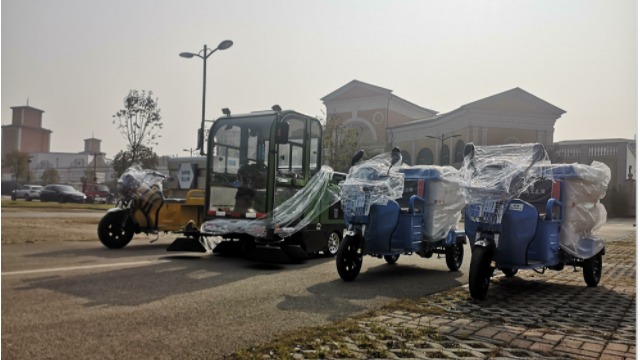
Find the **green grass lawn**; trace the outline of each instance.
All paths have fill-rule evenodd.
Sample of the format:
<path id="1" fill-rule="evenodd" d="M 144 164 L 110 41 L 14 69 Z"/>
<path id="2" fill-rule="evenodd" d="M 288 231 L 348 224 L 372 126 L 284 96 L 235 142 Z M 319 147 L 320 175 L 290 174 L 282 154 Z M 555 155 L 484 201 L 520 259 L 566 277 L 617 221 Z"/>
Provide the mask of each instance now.
<path id="1" fill-rule="evenodd" d="M 112 204 L 87 204 L 69 203 L 47 202 L 18 200 L 11 200 L 3 199 L 1 202 L 1 208 L 14 208 L 37 209 L 50 209 L 73 210 L 107 210 L 115 206 Z"/>

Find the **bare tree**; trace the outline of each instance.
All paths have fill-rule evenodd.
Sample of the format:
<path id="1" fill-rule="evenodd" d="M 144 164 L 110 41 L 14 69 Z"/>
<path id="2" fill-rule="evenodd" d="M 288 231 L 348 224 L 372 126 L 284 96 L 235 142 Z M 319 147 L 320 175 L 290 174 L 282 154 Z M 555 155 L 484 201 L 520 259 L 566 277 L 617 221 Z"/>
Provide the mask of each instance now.
<path id="1" fill-rule="evenodd" d="M 344 120 L 339 116 L 334 114 L 330 114 L 324 123 L 323 140 L 324 163 L 330 166 L 335 170 L 345 172 L 349 170 L 352 155 L 358 148 L 358 134 L 355 128 L 344 125 Z"/>
<path id="2" fill-rule="evenodd" d="M 150 147 L 158 144 L 158 139 L 162 136 L 158 133 L 163 127 L 157 98 L 153 98 L 153 91 L 146 91 L 130 90 L 129 94 L 124 98 L 124 108 L 118 111 L 113 117 L 113 122 L 128 143 L 126 152 L 129 165 L 134 164 L 139 162 L 140 153 L 153 149 Z"/>
<path id="3" fill-rule="evenodd" d="M 28 153 L 24 152 L 16 151 L 7 154 L 4 158 L 2 166 L 5 167 L 10 167 L 16 175 L 16 183 L 19 183 L 21 179 L 23 182 L 30 177 L 29 163 L 30 161 Z"/>
<path id="4" fill-rule="evenodd" d="M 43 173 L 41 177 L 42 182 L 46 185 L 49 184 L 57 183 L 61 180 L 60 179 L 59 175 L 56 169 L 52 168 L 47 168 Z"/>

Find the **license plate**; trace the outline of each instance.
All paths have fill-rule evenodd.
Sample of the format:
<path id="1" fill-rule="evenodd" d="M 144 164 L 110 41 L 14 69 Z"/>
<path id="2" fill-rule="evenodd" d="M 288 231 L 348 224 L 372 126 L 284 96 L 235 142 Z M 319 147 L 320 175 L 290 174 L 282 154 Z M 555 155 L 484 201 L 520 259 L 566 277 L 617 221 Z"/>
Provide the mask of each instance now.
<path id="1" fill-rule="evenodd" d="M 363 196 L 357 196 L 355 200 L 355 206 L 356 208 L 360 208 L 364 207 L 365 203 L 365 197 Z"/>
<path id="2" fill-rule="evenodd" d="M 492 214 L 495 213 L 496 209 L 496 206 L 497 202 L 495 201 L 485 201 L 482 207 L 480 212 L 480 216 L 481 216 L 486 213 Z"/>

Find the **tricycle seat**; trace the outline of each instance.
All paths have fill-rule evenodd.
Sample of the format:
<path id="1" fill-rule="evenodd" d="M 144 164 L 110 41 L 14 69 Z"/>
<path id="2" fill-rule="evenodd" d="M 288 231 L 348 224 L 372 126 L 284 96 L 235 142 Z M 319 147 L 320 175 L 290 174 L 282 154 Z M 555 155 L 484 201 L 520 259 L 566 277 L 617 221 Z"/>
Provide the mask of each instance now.
<path id="1" fill-rule="evenodd" d="M 187 201 L 186 200 L 185 198 L 166 198 L 165 201 L 165 203 L 170 203 L 183 204 Z"/>

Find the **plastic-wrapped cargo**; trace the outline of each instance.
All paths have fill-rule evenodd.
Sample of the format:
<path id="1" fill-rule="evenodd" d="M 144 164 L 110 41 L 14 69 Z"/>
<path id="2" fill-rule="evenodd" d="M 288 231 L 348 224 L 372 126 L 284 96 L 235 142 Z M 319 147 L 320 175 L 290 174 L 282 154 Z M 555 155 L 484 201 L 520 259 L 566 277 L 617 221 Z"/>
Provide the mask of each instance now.
<path id="1" fill-rule="evenodd" d="M 370 206 L 374 204 L 386 205 L 389 200 L 393 200 L 401 198 L 404 190 L 404 174 L 397 172 L 402 162 L 401 157 L 394 165 L 391 153 L 383 153 L 368 160 L 355 165 L 350 168 L 346 179 L 339 184 L 343 210 L 346 216 L 364 216 L 368 215 Z M 367 195 L 364 197 L 358 195 L 363 193 Z"/>
<path id="2" fill-rule="evenodd" d="M 234 233 L 247 234 L 257 237 L 264 235 L 267 228 L 274 228 L 276 234 L 283 238 L 292 235 L 314 221 L 321 213 L 340 200 L 339 187 L 332 181 L 334 172 L 332 168 L 327 166 L 322 166 L 319 172 L 312 177 L 305 187 L 296 192 L 293 196 L 274 209 L 272 213 L 266 214 L 262 219 L 243 219 L 217 218 L 202 223 L 200 231 L 207 236 L 213 236 Z M 213 248 L 216 244 L 204 244 L 207 249 Z"/>
<path id="3" fill-rule="evenodd" d="M 461 211 L 464 207 L 465 203 L 459 181 L 459 174 L 458 170 L 450 166 L 417 165 L 413 166 L 404 166 L 399 170 L 405 176 L 403 197 L 398 201 L 402 208 L 412 195 L 417 195 L 425 199 L 424 216 L 423 214 L 424 224 L 423 235 L 426 240 L 433 241 L 441 240 L 446 237 L 451 229 L 455 229 L 461 217 Z"/>
<path id="4" fill-rule="evenodd" d="M 575 257 L 585 259 L 594 256 L 604 248 L 604 239 L 594 235 L 594 231 L 601 227 L 607 220 L 607 212 L 600 200 L 604 198 L 611 176 L 610 167 L 600 162 L 594 161 L 591 165 L 579 164 L 555 164 L 542 166 L 534 172 L 541 172 L 542 176 L 556 182 L 561 182 L 563 210 L 562 217 L 562 226 L 560 232 L 560 245 L 563 250 Z"/>
<path id="5" fill-rule="evenodd" d="M 471 143 L 466 145 L 463 164 L 460 170 L 460 184 L 463 190 L 465 202 L 471 206 L 472 220 L 478 222 L 485 222 L 500 223 L 505 205 L 512 199 L 518 196 L 532 186 L 536 180 L 529 169 L 535 164 L 550 164 L 547 154 L 542 145 L 537 143 L 523 144 L 513 144 L 486 146 L 476 146 Z"/>

